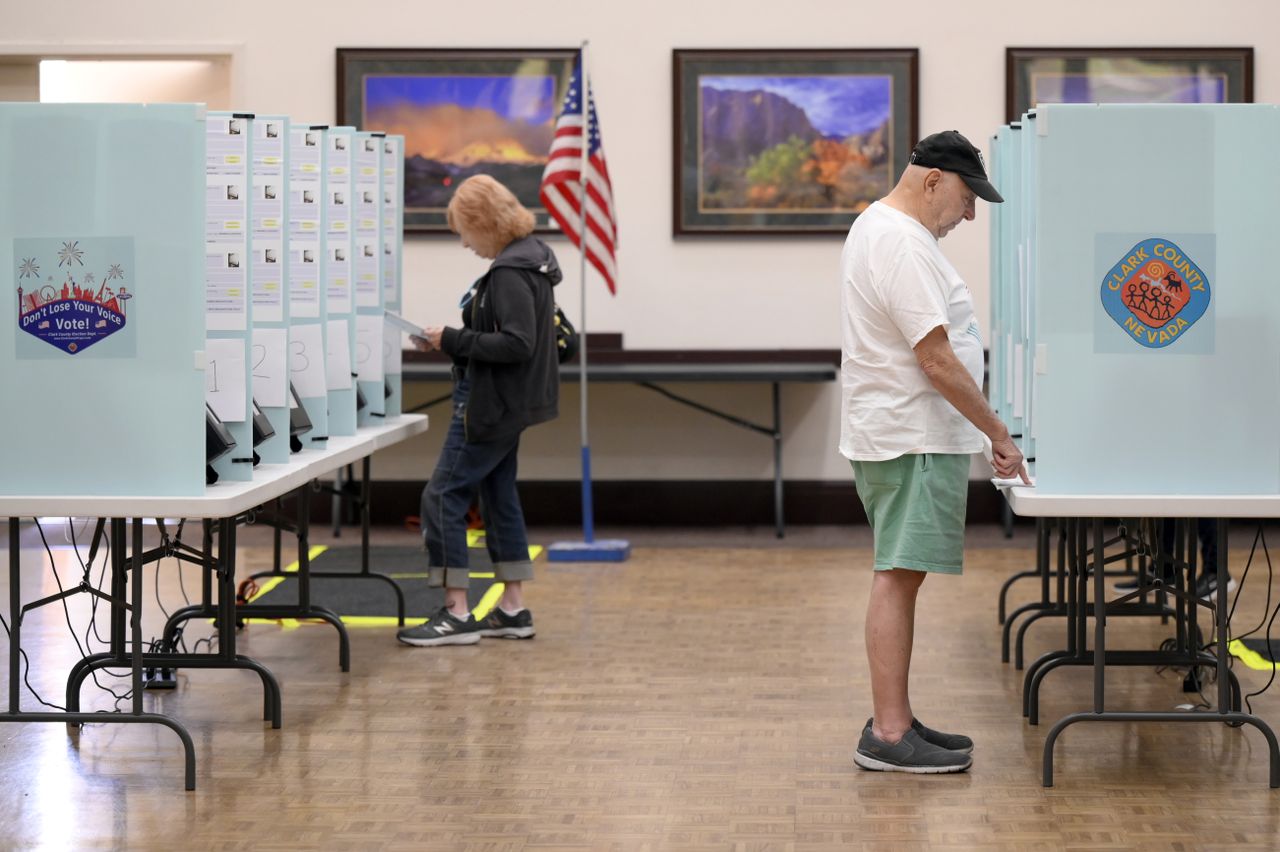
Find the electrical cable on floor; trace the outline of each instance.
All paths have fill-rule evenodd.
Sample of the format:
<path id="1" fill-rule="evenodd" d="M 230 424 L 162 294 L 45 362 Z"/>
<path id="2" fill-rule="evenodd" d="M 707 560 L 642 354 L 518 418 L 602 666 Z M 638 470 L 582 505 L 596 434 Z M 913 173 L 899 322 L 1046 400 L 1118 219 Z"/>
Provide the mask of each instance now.
<path id="1" fill-rule="evenodd" d="M 1276 676 L 1276 666 L 1271 637 L 1272 628 L 1280 610 L 1280 603 L 1273 609 L 1271 605 L 1271 588 L 1273 576 L 1273 568 L 1266 542 L 1262 523 L 1260 521 L 1255 544 L 1260 540 L 1268 568 L 1267 598 L 1260 624 L 1244 634 L 1231 637 L 1233 640 L 1240 641 L 1256 633 L 1266 625 L 1265 639 L 1268 657 L 1272 662 L 1270 675 L 1266 683 L 1258 690 L 1244 696 L 1244 702 L 1249 713 L 1253 714 L 1251 699 L 1265 693 L 1274 683 Z M 1238 601 L 1243 588 L 1243 576 L 1240 586 L 1237 590 L 1236 601 Z M 1253 555 L 1251 550 L 1250 560 Z"/>
<path id="2" fill-rule="evenodd" d="M 1216 668 L 1202 664 L 1195 664 L 1189 667 L 1173 666 L 1158 666 L 1154 669 L 1157 675 L 1163 677 L 1165 671 L 1171 671 L 1180 676 L 1185 684 L 1187 676 L 1201 668 L 1208 669 L 1211 673 L 1210 682 L 1216 682 Z M 1197 676 L 1194 681 L 1200 700 L 1196 705 L 1182 705 L 1177 709 L 1212 710 L 1213 706 L 1205 694 L 1201 685 L 1203 681 Z M 1177 640 L 1171 637 L 1164 640 L 1159 647 L 1160 652 L 1172 652 L 1176 650 Z"/>
<path id="3" fill-rule="evenodd" d="M 85 632 L 85 644 L 87 648 L 91 646 L 89 638 L 90 630 L 100 645 L 106 646 L 109 642 L 99 634 L 96 623 L 97 608 L 100 599 L 94 595 L 90 605 L 90 617 L 88 626 Z M 80 555 L 74 527 L 74 519 L 68 519 L 69 538 L 77 559 L 84 569 L 86 581 L 89 577 L 91 566 L 86 566 Z M 97 584 L 93 587 L 101 591 L 107 568 L 110 564 L 110 537 L 104 537 L 104 558 Z"/>
<path id="4" fill-rule="evenodd" d="M 1272 586 L 1274 578 L 1274 567 L 1269 554 L 1269 548 L 1265 540 L 1264 524 L 1260 522 L 1243 572 L 1227 616 L 1228 628 L 1243 592 L 1259 543 L 1262 547 L 1262 553 L 1268 567 L 1267 595 L 1261 620 L 1254 628 L 1241 634 L 1227 636 L 1232 641 L 1241 641 L 1266 628 L 1265 637 L 1268 657 L 1273 661 L 1270 676 L 1264 686 L 1258 690 L 1243 696 L 1243 700 L 1248 713 L 1253 714 L 1251 699 L 1264 693 L 1273 685 L 1276 675 L 1276 665 L 1272 646 L 1271 631 L 1280 609 L 1280 602 L 1272 609 Z M 1200 647 L 1202 651 L 1214 647 L 1216 638 L 1216 620 L 1209 641 Z M 1228 667 L 1234 670 L 1235 656 L 1228 654 Z M 1216 677 L 1216 667 L 1203 666 Z M 1202 666 L 1192 667 L 1199 670 Z"/>
<path id="5" fill-rule="evenodd" d="M 1228 636 L 1229 640 L 1243 639 L 1257 632 L 1267 621 L 1267 613 L 1271 608 L 1271 588 L 1273 576 L 1273 568 L 1265 540 L 1264 525 L 1260 522 L 1243 572 L 1227 616 L 1227 623 L 1229 627 L 1247 580 L 1259 543 L 1261 543 L 1268 567 L 1267 598 L 1263 613 L 1263 621 L 1252 630 L 1239 636 Z M 1161 676 L 1165 670 L 1171 670 L 1194 683 L 1201 701 L 1193 709 L 1212 709 L 1213 705 L 1205 695 L 1200 684 L 1204 682 L 1216 683 L 1218 670 L 1216 665 L 1196 663 L 1188 666 L 1157 666 L 1155 672 Z M 1198 646 L 1198 652 L 1216 651 L 1217 623 L 1215 618 L 1206 641 Z M 1160 644 L 1160 651 L 1173 651 L 1177 642 L 1170 637 Z M 1228 652 L 1227 659 L 1227 669 L 1234 670 L 1235 657 Z M 1209 566 L 1205 565 L 1202 576 L 1208 577 Z M 1151 535 L 1157 534 L 1154 524 L 1151 529 Z M 1191 589 L 1192 595 L 1197 590 Z M 1201 670 L 1205 673 L 1202 679 Z"/>
<path id="6" fill-rule="evenodd" d="M 191 602 L 186 590 L 182 572 L 179 571 L 178 575 L 180 590 L 183 596 L 185 604 L 187 607 L 191 606 Z"/>
<path id="7" fill-rule="evenodd" d="M 184 609 L 192 607 L 191 599 L 185 587 L 184 575 L 182 569 L 185 565 L 184 561 L 175 555 L 178 570 L 177 574 L 180 591 L 184 600 Z M 183 626 L 178 626 L 174 633 L 174 646 L 171 651 L 180 650 L 184 653 L 194 653 L 194 648 L 189 652 L 185 642 Z M 186 521 L 184 517 L 180 522 L 173 540 L 180 543 L 182 532 L 185 526 Z M 157 595 L 158 593 L 158 573 L 157 575 Z M 166 619 L 169 615 L 166 610 Z M 166 544 L 168 540 L 166 535 Z"/>
<path id="8" fill-rule="evenodd" d="M 49 559 L 51 568 L 60 594 L 65 593 L 52 551 L 45 537 L 43 529 L 37 518 L 35 524 Z M 64 613 L 66 623 L 82 659 L 87 656 L 78 636 L 72 624 L 65 597 L 60 600 Z M 133 692 L 131 688 L 122 695 L 110 688 L 101 684 L 97 677 L 97 670 L 91 670 L 90 674 L 98 688 L 112 695 L 118 708 L 119 701 L 130 698 Z M 119 677 L 123 675 L 111 675 Z"/>
<path id="9" fill-rule="evenodd" d="M 92 594 L 90 605 L 90 618 L 84 634 L 85 640 L 85 646 L 89 651 L 93 651 L 90 633 L 96 639 L 100 646 L 105 647 L 109 646 L 109 640 L 105 639 L 99 634 L 96 622 L 99 604 L 102 600 L 97 596 Z M 106 572 L 110 564 L 110 556 L 111 548 L 110 537 L 104 537 L 103 541 L 104 551 L 103 561 L 97 583 L 93 587 L 102 593 Z M 74 519 L 69 519 L 69 537 L 77 558 L 84 570 L 84 575 L 87 581 L 90 576 L 92 565 L 86 565 L 79 552 L 75 534 Z M 131 672 L 114 672 L 108 669 L 102 670 L 113 677 L 129 677 Z"/>
<path id="10" fill-rule="evenodd" d="M 211 636 L 202 638 L 195 641 L 192 646 L 190 653 L 194 654 L 199 651 L 201 644 L 207 645 L 209 652 L 213 653 L 216 644 L 218 640 L 218 633 L 214 632 Z"/>
<path id="11" fill-rule="evenodd" d="M 167 622 L 170 617 L 170 613 L 164 605 L 161 598 L 159 590 L 160 576 L 160 569 L 163 560 L 157 559 L 155 567 L 154 596 L 157 604 Z M 177 562 L 180 570 L 182 562 L 175 557 L 175 562 Z"/>
<path id="12" fill-rule="evenodd" d="M 1242 640 L 1258 632 L 1267 623 L 1267 612 L 1271 610 L 1272 588 L 1274 571 L 1266 542 L 1263 523 L 1259 522 L 1258 529 L 1243 572 L 1227 616 L 1227 624 L 1229 629 L 1236 608 L 1242 595 L 1259 543 L 1261 543 L 1264 557 L 1268 566 L 1267 595 L 1263 610 L 1262 620 L 1256 627 L 1238 636 L 1228 635 L 1228 640 Z M 1201 650 L 1212 647 L 1217 641 L 1216 619 L 1209 640 Z M 1236 659 L 1234 655 L 1228 653 L 1227 666 L 1234 672 Z"/>
<path id="13" fill-rule="evenodd" d="M 1267 626 L 1265 635 L 1267 652 L 1272 664 L 1270 675 L 1265 685 L 1258 690 L 1244 696 L 1244 701 L 1249 713 L 1253 714 L 1251 703 L 1251 698 L 1256 697 L 1266 692 L 1274 683 L 1276 676 L 1276 665 L 1271 636 L 1272 627 L 1280 610 L 1280 604 L 1277 604 L 1276 608 L 1272 610 L 1270 618 L 1267 622 Z"/>
<path id="14" fill-rule="evenodd" d="M 30 661 L 24 649 L 19 648 L 18 651 L 24 662 L 24 667 L 23 680 L 28 690 L 41 705 L 67 713 L 67 708 L 57 704 L 51 703 L 43 699 L 42 697 L 32 685 L 29 680 L 30 668 Z M 12 642 L 12 635 L 7 621 L 0 614 L 0 623 L 3 627 L 7 636 Z"/>
<path id="15" fill-rule="evenodd" d="M 175 648 L 165 649 L 163 640 L 153 637 L 147 642 L 147 653 L 161 653 L 180 649 L 183 653 L 187 651 L 182 629 L 180 627 L 175 633 Z M 166 618 L 166 624 L 171 615 L 164 604 L 159 589 L 162 560 L 156 560 L 154 596 L 159 608 Z M 95 622 L 98 600 L 95 596 L 91 609 L 92 613 L 90 623 L 99 642 L 105 645 L 107 643 L 98 635 Z M 183 562 L 175 553 L 174 558 L 178 571 L 178 576 L 181 584 Z M 104 563 L 97 588 L 101 591 L 103 577 L 105 573 L 107 562 Z M 131 671 L 119 673 L 108 672 L 117 677 L 131 677 Z M 171 541 L 167 533 L 162 533 L 163 543 L 167 547 Z M 71 534 L 73 545 L 75 544 L 74 526 L 71 527 Z M 180 523 L 177 533 L 179 538 L 185 519 Z M 88 630 L 86 630 L 86 646 L 88 646 Z M 116 698 L 116 705 L 118 710 L 120 698 Z M 109 555 L 109 539 L 107 539 L 107 551 Z M 183 593 L 186 600 L 185 588 Z M 79 555 L 77 547 L 77 559 Z"/>
<path id="16" fill-rule="evenodd" d="M 1262 524 L 1260 523 L 1256 537 L 1254 547 L 1261 541 L 1262 546 L 1268 569 L 1267 598 L 1264 608 L 1262 620 L 1259 625 L 1243 634 L 1229 637 L 1232 639 L 1241 640 L 1255 634 L 1267 624 L 1267 614 L 1271 609 L 1271 600 L 1273 572 L 1273 567 L 1269 555 L 1269 550 L 1266 544 Z M 1244 582 L 1247 577 L 1249 566 L 1253 558 L 1254 551 L 1251 550 L 1250 556 L 1240 583 L 1231 609 L 1228 615 L 1228 626 L 1234 613 L 1235 606 L 1243 592 Z"/>

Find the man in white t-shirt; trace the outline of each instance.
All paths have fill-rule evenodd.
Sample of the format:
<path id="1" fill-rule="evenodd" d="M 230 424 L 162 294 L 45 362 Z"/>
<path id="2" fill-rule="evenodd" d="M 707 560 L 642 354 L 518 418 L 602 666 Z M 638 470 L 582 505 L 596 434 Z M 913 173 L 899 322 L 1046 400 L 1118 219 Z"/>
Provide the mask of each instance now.
<path id="1" fill-rule="evenodd" d="M 926 573 L 961 573 L 970 454 L 982 451 L 984 432 L 992 443 L 994 468 L 1001 477 L 1026 476 L 1022 454 L 982 395 L 983 347 L 969 291 L 937 243 L 962 221 L 975 219 L 975 198 L 997 203 L 1004 201 L 988 180 L 979 151 L 957 131 L 946 131 L 921 139 L 894 190 L 859 215 L 846 239 L 842 259 L 842 399 L 840 452 L 852 462 L 858 492 L 875 535 L 875 571 L 866 622 L 866 642 L 875 711 L 862 733 L 854 762 L 869 769 L 924 773 L 961 772 L 971 766 L 972 739 L 926 728 L 913 715 L 907 692 L 917 593 Z"/>

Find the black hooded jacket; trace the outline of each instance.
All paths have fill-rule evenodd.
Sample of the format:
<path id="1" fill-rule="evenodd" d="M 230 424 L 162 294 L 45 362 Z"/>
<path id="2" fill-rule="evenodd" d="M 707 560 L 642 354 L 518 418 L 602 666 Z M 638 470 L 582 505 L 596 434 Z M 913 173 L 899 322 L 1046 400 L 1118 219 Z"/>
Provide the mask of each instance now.
<path id="1" fill-rule="evenodd" d="M 529 426 L 556 418 L 558 411 L 559 372 L 554 324 L 555 300 L 551 289 L 563 279 L 555 255 L 545 243 L 531 236 L 512 241 L 493 261 L 488 271 L 472 287 L 472 297 L 463 310 L 463 329 L 445 327 L 440 348 L 464 368 L 471 387 L 464 421 L 467 442 L 488 442 L 516 434 Z"/>

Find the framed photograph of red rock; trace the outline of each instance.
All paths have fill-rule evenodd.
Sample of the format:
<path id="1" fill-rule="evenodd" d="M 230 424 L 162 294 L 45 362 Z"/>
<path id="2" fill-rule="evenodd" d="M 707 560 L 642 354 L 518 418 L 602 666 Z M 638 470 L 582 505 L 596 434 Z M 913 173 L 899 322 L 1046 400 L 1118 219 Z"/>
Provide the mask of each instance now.
<path id="1" fill-rule="evenodd" d="M 1253 103 L 1253 67 L 1254 51 L 1252 47 L 1092 48 L 1011 47 L 1006 49 L 1006 121 L 1012 122 L 1038 103 Z"/>
<path id="2" fill-rule="evenodd" d="M 554 124 L 571 75 L 576 53 L 574 49 L 523 49 L 337 48 L 337 124 L 405 136 L 405 231 L 448 233 L 445 210 L 456 186 L 472 174 L 487 174 L 507 185 L 535 215 L 539 232 L 556 232 L 537 194 L 554 133 Z"/>
<path id="3" fill-rule="evenodd" d="M 677 49 L 673 51 L 674 123 L 674 187 L 673 234 L 845 234 L 859 212 L 888 191 L 908 160 L 918 132 L 918 49 Z"/>

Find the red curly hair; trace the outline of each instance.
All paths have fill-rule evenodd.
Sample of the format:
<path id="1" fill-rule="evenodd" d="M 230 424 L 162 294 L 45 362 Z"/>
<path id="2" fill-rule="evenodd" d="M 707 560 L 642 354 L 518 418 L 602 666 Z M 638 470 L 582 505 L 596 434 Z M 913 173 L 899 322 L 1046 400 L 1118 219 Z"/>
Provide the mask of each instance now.
<path id="1" fill-rule="evenodd" d="M 456 233 L 465 228 L 474 241 L 481 244 L 473 247 L 487 256 L 494 257 L 513 241 L 528 236 L 535 227 L 534 214 L 524 207 L 510 190 L 490 176 L 481 174 L 470 177 L 459 185 L 448 205 L 446 215 L 450 229 Z"/>

